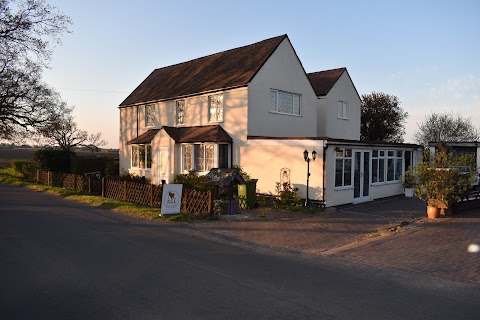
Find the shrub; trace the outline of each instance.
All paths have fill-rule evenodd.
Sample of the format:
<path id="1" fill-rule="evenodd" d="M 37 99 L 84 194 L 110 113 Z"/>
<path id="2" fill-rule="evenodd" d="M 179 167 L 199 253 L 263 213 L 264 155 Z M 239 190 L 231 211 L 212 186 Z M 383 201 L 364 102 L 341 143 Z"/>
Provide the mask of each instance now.
<path id="1" fill-rule="evenodd" d="M 300 204 L 302 202 L 298 194 L 298 189 L 294 187 L 289 183 L 284 183 L 282 184 L 277 182 L 276 185 L 276 190 L 279 197 L 279 205 L 284 206 L 296 206 Z"/>
<path id="2" fill-rule="evenodd" d="M 201 178 L 195 170 L 191 170 L 186 174 L 180 174 L 175 177 L 171 183 L 174 184 L 183 184 L 184 188 L 197 190 L 202 191 L 206 191 L 210 189 L 212 187 L 209 185 L 205 184 L 201 182 Z"/>
<path id="3" fill-rule="evenodd" d="M 24 179 L 28 177 L 32 174 L 36 167 L 36 165 L 35 161 L 31 160 L 12 160 L 11 163 L 11 167 L 18 173 L 22 174 Z"/>
<path id="4" fill-rule="evenodd" d="M 75 153 L 70 151 L 56 150 L 46 150 L 42 149 L 35 152 L 34 155 L 34 159 L 38 167 L 45 170 L 56 172 L 60 172 L 71 173 L 71 160 L 75 157 Z"/>

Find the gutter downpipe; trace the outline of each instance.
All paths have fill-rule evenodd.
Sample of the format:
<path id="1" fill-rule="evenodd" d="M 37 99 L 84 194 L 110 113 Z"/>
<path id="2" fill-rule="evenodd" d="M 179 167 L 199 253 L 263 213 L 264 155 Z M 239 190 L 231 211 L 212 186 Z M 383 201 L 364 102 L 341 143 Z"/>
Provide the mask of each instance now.
<path id="1" fill-rule="evenodd" d="M 325 177 L 326 159 L 326 151 L 328 147 L 327 141 L 325 140 L 324 139 L 323 146 L 323 173 L 322 171 L 323 179 L 323 186 L 322 199 L 324 208 L 326 207 L 325 196 L 326 191 L 325 182 Z"/>

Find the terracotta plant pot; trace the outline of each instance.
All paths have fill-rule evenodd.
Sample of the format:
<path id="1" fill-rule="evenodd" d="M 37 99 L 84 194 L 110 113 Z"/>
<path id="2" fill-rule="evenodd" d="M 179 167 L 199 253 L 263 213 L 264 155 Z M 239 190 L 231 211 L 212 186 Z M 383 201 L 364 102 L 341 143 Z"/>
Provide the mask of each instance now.
<path id="1" fill-rule="evenodd" d="M 435 207 L 431 206 L 427 206 L 427 214 L 429 219 L 435 219 L 439 217 L 440 215 L 440 210 L 442 209 Z"/>

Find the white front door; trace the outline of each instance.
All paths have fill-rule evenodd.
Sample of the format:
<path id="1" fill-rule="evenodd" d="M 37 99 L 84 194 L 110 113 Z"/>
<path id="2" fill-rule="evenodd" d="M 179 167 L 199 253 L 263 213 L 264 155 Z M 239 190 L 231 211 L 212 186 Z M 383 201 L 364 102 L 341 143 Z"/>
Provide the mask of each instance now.
<path id="1" fill-rule="evenodd" d="M 359 202 L 366 201 L 370 200 L 370 151 L 358 150 L 354 150 L 354 202 Z"/>
<path id="2" fill-rule="evenodd" d="M 168 152 L 168 148 L 159 148 L 157 156 L 157 163 L 156 167 L 157 173 L 156 185 L 161 184 L 161 181 L 164 180 L 168 183 L 170 178 L 169 173 L 169 165 Z"/>

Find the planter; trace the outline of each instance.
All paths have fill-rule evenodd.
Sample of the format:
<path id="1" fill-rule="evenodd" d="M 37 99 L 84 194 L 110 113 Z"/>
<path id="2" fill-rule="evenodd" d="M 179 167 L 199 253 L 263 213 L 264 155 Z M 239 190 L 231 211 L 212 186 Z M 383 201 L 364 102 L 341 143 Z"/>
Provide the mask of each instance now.
<path id="1" fill-rule="evenodd" d="M 429 219 L 434 219 L 439 218 L 440 214 L 440 208 L 435 207 L 431 206 L 427 206 L 427 215 Z"/>
<path id="2" fill-rule="evenodd" d="M 405 188 L 404 191 L 405 196 L 408 197 L 413 197 L 415 188 Z"/>

